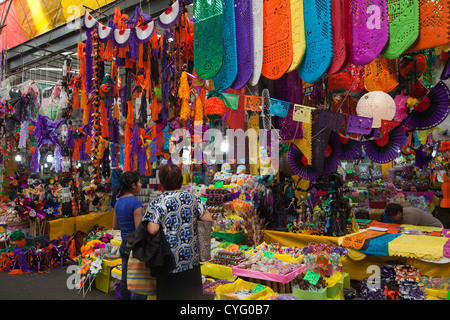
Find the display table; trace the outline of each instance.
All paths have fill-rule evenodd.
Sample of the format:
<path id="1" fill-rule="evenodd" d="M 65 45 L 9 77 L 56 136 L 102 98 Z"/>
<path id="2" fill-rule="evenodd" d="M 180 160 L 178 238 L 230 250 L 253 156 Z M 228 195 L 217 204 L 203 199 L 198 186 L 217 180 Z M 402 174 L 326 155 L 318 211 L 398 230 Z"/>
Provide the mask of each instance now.
<path id="1" fill-rule="evenodd" d="M 450 277 L 450 261 L 445 259 L 437 261 L 407 257 L 395 256 L 378 256 L 367 255 L 359 251 L 350 248 L 348 257 L 342 261 L 343 271 L 349 274 L 351 279 L 361 281 L 373 274 L 373 266 L 380 266 L 382 263 L 390 261 L 408 265 L 412 265 L 419 269 L 420 274 L 435 277 Z M 264 236 L 265 243 L 278 243 L 283 246 L 298 247 L 306 247 L 310 242 L 321 243 L 328 243 L 336 245 L 341 245 L 343 240 L 339 237 L 317 236 L 270 230 L 266 230 Z"/>
<path id="2" fill-rule="evenodd" d="M 79 230 L 86 232 L 92 228 L 96 224 L 105 228 L 106 229 L 112 228 L 112 224 L 114 212 L 114 210 L 109 211 L 101 212 L 93 212 L 86 215 L 82 215 L 74 217 L 64 218 L 53 220 L 47 222 L 47 228 L 50 240 L 53 240 L 64 235 L 71 235 L 75 232 Z"/>

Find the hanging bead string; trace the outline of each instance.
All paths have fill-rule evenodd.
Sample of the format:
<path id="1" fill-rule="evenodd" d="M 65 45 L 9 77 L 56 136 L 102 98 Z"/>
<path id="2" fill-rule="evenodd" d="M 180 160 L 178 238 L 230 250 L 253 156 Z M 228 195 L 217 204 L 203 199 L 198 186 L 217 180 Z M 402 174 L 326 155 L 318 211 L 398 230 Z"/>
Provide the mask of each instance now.
<path id="1" fill-rule="evenodd" d="M 93 75 L 93 86 L 92 97 L 91 104 L 92 102 L 93 120 L 92 124 L 93 148 L 93 178 L 96 183 L 100 183 L 101 178 L 100 169 L 100 165 L 99 150 L 102 139 L 101 129 L 100 122 L 100 89 L 102 80 L 100 55 L 99 48 L 98 34 L 96 28 L 92 32 L 93 55 L 92 53 L 94 70 Z"/>

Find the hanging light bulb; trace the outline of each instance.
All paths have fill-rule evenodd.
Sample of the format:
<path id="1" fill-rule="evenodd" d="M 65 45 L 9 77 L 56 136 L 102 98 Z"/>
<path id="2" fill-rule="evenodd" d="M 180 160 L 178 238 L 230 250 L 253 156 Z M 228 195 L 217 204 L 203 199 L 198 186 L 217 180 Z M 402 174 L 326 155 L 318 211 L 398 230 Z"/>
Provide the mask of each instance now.
<path id="1" fill-rule="evenodd" d="M 17 154 L 15 157 L 15 161 L 17 162 L 21 162 L 22 160 L 22 158 L 20 154 Z"/>
<path id="2" fill-rule="evenodd" d="M 52 163 L 54 159 L 53 156 L 54 155 L 48 154 L 46 160 L 48 163 Z"/>

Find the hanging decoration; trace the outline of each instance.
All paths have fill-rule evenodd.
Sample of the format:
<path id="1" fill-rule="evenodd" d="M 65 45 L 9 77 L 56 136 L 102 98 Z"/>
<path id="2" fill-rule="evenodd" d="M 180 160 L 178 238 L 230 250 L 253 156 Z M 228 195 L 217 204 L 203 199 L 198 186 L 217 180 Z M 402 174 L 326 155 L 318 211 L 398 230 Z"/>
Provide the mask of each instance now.
<path id="1" fill-rule="evenodd" d="M 281 78 L 291 66 L 293 57 L 292 48 L 291 17 L 289 0 L 269 0 L 264 1 L 263 12 L 263 62 L 261 74 L 265 77 L 272 80 Z"/>
<path id="2" fill-rule="evenodd" d="M 224 0 L 223 19 L 224 19 L 223 48 L 223 61 L 222 66 L 213 79 L 214 86 L 215 90 L 220 91 L 228 89 L 234 82 L 237 76 L 238 71 L 237 52 L 236 30 L 235 17 L 234 0 Z"/>
<path id="3" fill-rule="evenodd" d="M 333 57 L 332 29 L 331 12 L 331 0 L 304 0 L 305 35 L 306 37 L 306 48 L 304 57 L 300 65 L 297 69 L 300 77 L 304 81 L 308 83 L 315 83 L 327 72 L 331 64 Z"/>
<path id="4" fill-rule="evenodd" d="M 353 64 L 358 65 L 366 65 L 375 59 L 382 51 L 386 45 L 389 35 L 388 13 L 386 0 L 351 0 L 350 5 L 352 29 L 352 51 L 351 55 Z"/>
<path id="5" fill-rule="evenodd" d="M 372 162 L 377 163 L 388 163 L 394 160 L 399 154 L 403 145 L 404 139 L 404 131 L 403 126 L 399 125 L 390 131 L 385 135 L 381 137 L 374 140 L 368 140 L 363 142 L 363 149 L 367 156 Z"/>
<path id="6" fill-rule="evenodd" d="M 450 90 L 444 82 L 441 81 L 434 86 L 418 104 L 414 108 L 403 121 L 404 125 L 413 130 L 423 130 L 432 128 L 437 126 L 446 119 L 449 113 L 450 97 Z"/>
<path id="7" fill-rule="evenodd" d="M 322 172 L 315 168 L 309 163 L 307 158 L 295 144 L 291 144 L 290 149 L 289 147 L 288 162 L 290 167 L 296 175 L 305 180 L 313 181 L 319 178 L 322 174 Z"/>
<path id="8" fill-rule="evenodd" d="M 252 9 L 252 0 L 235 0 L 234 6 L 235 10 L 236 41 L 237 57 L 237 69 L 238 67 L 237 77 L 231 87 L 236 90 L 242 88 L 249 80 L 253 73 L 253 32 Z"/>
<path id="9" fill-rule="evenodd" d="M 194 2 L 193 14 L 194 24 L 194 67 L 197 74 L 201 79 L 213 79 L 217 74 L 222 66 L 224 48 L 223 37 L 224 24 L 223 13 L 223 0 L 199 0 Z"/>
<path id="10" fill-rule="evenodd" d="M 361 97 L 358 102 L 356 111 L 359 116 L 373 119 L 372 128 L 380 128 L 382 119 L 388 120 L 392 120 L 394 116 L 396 111 L 396 107 L 394 99 L 389 95 L 382 91 L 374 91 L 366 94 Z"/>
<path id="11" fill-rule="evenodd" d="M 263 58 L 263 49 L 264 51 L 263 42 L 263 27 L 264 29 L 263 20 L 263 11 L 264 1 L 260 1 L 252 0 L 252 19 L 253 49 L 253 72 L 251 77 L 249 80 L 249 84 L 252 86 L 256 86 L 260 79 L 261 74 L 262 70 Z"/>
<path id="12" fill-rule="evenodd" d="M 292 63 L 287 72 L 288 73 L 297 69 L 301 62 L 303 58 L 305 50 L 306 45 L 305 36 L 304 22 L 303 7 L 303 0 L 290 0 L 291 10 L 291 25 L 292 29 L 293 53 L 293 58 Z"/>
<path id="13" fill-rule="evenodd" d="M 351 34 L 350 11 L 350 0 L 331 0 L 331 16 L 333 29 L 332 33 L 333 43 L 333 57 L 332 62 L 328 71 L 328 74 L 338 73 L 344 71 L 345 69 L 351 61 Z"/>
<path id="14" fill-rule="evenodd" d="M 389 38 L 387 43 L 381 54 L 388 59 L 393 59 L 397 58 L 411 46 L 417 39 L 419 31 L 419 0 L 387 0 L 389 28 Z"/>

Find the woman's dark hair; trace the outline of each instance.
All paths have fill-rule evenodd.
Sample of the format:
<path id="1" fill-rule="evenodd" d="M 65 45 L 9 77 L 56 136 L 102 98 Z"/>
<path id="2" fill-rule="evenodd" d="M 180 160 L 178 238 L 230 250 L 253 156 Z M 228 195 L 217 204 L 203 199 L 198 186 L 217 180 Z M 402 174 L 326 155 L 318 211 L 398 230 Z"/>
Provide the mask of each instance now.
<path id="1" fill-rule="evenodd" d="M 395 215 L 399 212 L 403 213 L 403 207 L 400 205 L 396 203 L 390 203 L 386 205 L 385 212 L 388 217 L 391 217 Z"/>
<path id="2" fill-rule="evenodd" d="M 128 171 L 123 173 L 122 173 L 119 179 L 120 188 L 120 195 L 131 191 L 133 187 L 134 182 L 135 183 L 137 184 L 140 180 L 140 173 L 137 171 Z"/>
<path id="3" fill-rule="evenodd" d="M 162 166 L 159 171 L 159 176 L 160 182 L 163 187 L 166 191 L 176 190 L 181 188 L 183 179 L 181 170 L 180 169 L 177 165 L 173 164 L 167 164 L 163 166 Z"/>

